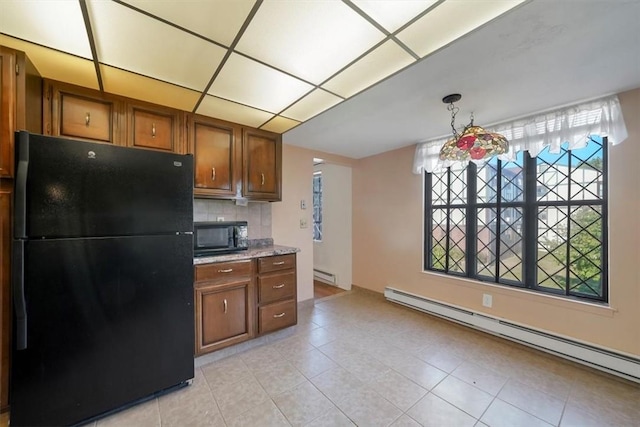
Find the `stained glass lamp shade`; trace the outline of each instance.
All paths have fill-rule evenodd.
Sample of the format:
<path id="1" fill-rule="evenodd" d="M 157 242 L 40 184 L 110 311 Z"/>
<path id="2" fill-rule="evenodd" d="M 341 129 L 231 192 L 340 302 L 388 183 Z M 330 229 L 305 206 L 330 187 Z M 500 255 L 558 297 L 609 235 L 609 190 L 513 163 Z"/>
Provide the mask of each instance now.
<path id="1" fill-rule="evenodd" d="M 441 160 L 462 161 L 487 159 L 497 155 L 507 153 L 509 149 L 509 144 L 507 139 L 502 135 L 497 133 L 489 132 L 479 126 L 474 125 L 472 116 L 470 124 L 465 127 L 460 135 L 455 128 L 455 115 L 459 109 L 452 104 L 462 97 L 458 94 L 453 94 L 443 98 L 443 102 L 450 104 L 448 108 L 452 113 L 452 119 L 451 123 L 453 134 L 453 138 L 447 141 L 441 149 L 439 156 Z"/>

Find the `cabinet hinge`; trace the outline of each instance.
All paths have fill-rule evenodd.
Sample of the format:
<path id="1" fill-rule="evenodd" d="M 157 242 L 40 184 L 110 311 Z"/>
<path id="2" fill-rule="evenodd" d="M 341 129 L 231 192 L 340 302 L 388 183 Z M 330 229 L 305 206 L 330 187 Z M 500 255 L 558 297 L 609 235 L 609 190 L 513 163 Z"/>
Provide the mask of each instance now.
<path id="1" fill-rule="evenodd" d="M 15 64 L 15 71 L 16 75 L 19 75 L 20 73 L 20 66 L 19 64 Z"/>

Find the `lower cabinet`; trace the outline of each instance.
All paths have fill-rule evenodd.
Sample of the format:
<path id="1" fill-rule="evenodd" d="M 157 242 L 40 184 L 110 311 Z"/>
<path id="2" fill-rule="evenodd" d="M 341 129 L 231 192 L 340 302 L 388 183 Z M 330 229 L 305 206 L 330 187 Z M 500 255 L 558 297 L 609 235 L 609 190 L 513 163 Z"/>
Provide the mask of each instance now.
<path id="1" fill-rule="evenodd" d="M 257 261 L 258 265 L 258 333 L 262 334 L 293 325 L 297 323 L 296 272 L 296 254 L 291 254 L 259 258 Z"/>
<path id="2" fill-rule="evenodd" d="M 196 355 L 200 355 L 250 339 L 254 336 L 254 319 L 255 293 L 252 274 L 252 264 L 251 260 L 196 266 L 196 281 L 194 291 L 195 301 Z"/>
<path id="3" fill-rule="evenodd" d="M 194 297 L 195 301 L 196 355 L 201 355 L 248 340 L 256 336 L 294 325 L 297 321 L 296 276 L 296 254 L 289 254 L 261 258 L 197 265 L 195 269 Z"/>

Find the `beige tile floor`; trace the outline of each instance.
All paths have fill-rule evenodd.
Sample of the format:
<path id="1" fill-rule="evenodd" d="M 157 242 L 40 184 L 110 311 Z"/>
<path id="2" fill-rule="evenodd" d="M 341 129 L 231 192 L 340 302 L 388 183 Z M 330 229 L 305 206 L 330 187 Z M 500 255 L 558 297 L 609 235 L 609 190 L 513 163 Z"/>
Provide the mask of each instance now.
<path id="1" fill-rule="evenodd" d="M 495 337 L 435 318 L 385 301 L 381 295 L 357 290 L 316 301 L 315 306 L 300 310 L 298 326 L 196 360 L 196 373 L 193 385 L 98 421 L 97 426 L 325 426 L 580 426 L 640 426 L 640 386 Z"/>

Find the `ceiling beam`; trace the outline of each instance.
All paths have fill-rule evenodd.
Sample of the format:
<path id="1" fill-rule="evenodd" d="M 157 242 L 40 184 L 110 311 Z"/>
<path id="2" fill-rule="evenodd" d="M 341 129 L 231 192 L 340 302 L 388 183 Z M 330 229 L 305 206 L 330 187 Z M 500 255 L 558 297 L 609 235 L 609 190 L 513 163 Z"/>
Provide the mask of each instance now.
<path id="1" fill-rule="evenodd" d="M 86 0 L 79 0 L 80 5 L 84 21 L 88 39 L 90 46 L 91 51 L 97 78 L 100 92 L 104 92 L 104 87 L 102 78 L 101 74 L 99 58 L 98 58 L 95 41 L 93 33 L 86 3 Z"/>

